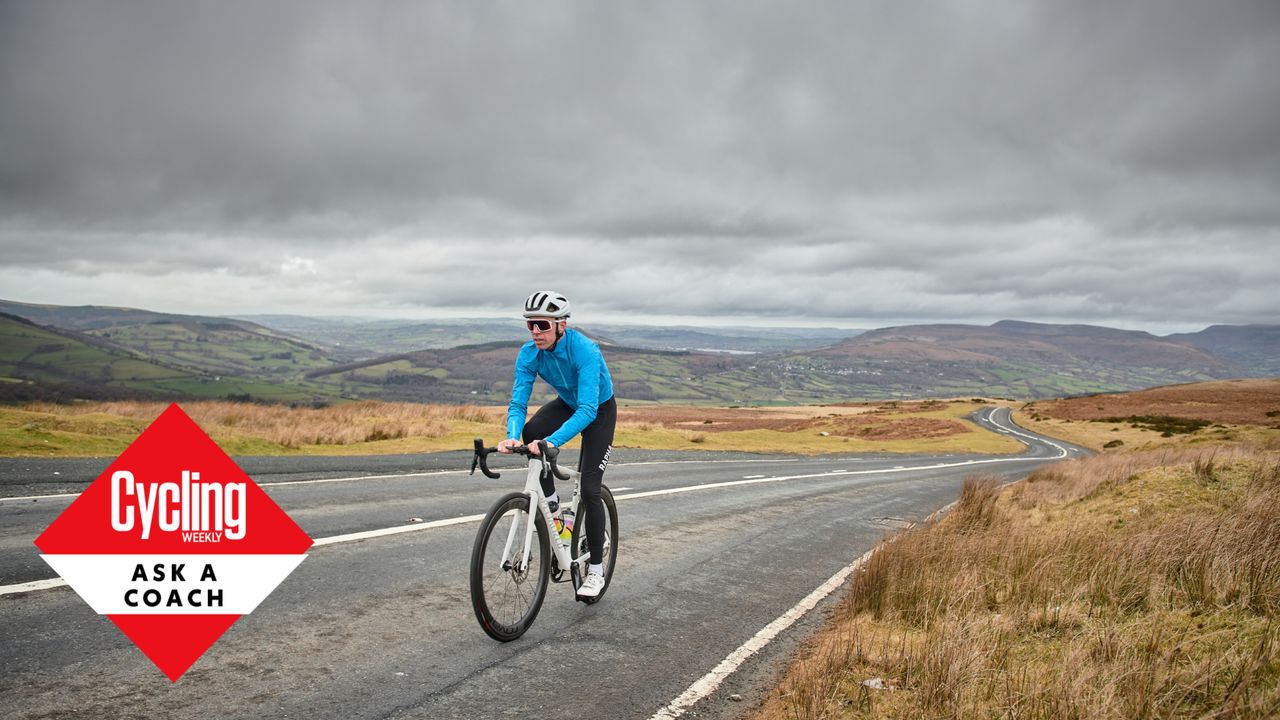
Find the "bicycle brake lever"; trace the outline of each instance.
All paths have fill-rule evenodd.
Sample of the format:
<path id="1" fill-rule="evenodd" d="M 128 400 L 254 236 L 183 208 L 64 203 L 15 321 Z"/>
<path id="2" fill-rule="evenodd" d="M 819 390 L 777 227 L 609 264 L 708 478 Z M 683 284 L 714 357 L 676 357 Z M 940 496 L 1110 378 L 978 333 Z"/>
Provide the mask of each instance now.
<path id="1" fill-rule="evenodd" d="M 549 463 L 551 472 L 556 478 L 566 481 L 570 480 L 570 475 L 558 467 L 557 460 L 560 451 L 560 447 L 550 446 L 544 441 L 540 441 L 542 453 L 545 458 L 544 464 Z"/>
<path id="2" fill-rule="evenodd" d="M 477 464 L 485 476 L 494 479 L 498 479 L 501 477 L 500 473 L 490 470 L 487 464 L 487 456 L 491 453 L 496 451 L 496 448 L 485 448 L 481 438 L 475 438 L 474 443 L 475 453 L 473 457 L 472 472 L 473 475 Z"/>

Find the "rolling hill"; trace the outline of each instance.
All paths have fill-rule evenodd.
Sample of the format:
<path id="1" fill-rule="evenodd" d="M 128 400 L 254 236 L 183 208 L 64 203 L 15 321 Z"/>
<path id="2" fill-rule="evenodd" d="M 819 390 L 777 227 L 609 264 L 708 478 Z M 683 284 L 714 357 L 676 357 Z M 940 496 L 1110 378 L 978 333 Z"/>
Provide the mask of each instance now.
<path id="1" fill-rule="evenodd" d="M 925 394 L 938 395 L 991 394 L 1021 397 L 1046 397 L 1130 389 L 1185 382 L 1250 375 L 1252 370 L 1226 361 L 1198 347 L 1138 332 L 1083 325 L 1051 325 L 1003 320 L 990 326 L 954 325 L 924 325 L 878 329 L 830 347 L 787 356 L 775 362 L 777 369 L 798 378 L 827 378 L 860 393 L 889 393 L 904 397 Z"/>
<path id="2" fill-rule="evenodd" d="M 288 386 L 280 386 L 244 377 L 214 376 L 144 356 L 104 338 L 37 325 L 23 318 L 0 314 L 0 400 L 22 400 L 120 399 L 143 398 L 162 399 L 183 397 L 236 398 L 256 397 L 297 401 L 307 397 L 303 390 Z"/>
<path id="3" fill-rule="evenodd" d="M 1194 346 L 1234 364 L 1250 376 L 1280 376 L 1280 325 L 1249 325 L 1239 326 L 1215 325 L 1197 333 L 1167 335 L 1168 340 Z"/>
<path id="4" fill-rule="evenodd" d="M 287 315 L 250 315 L 239 318 L 314 342 L 335 356 L 349 361 L 392 354 L 523 339 L 523 331 L 519 319 L 503 320 L 486 319 L 417 321 L 353 318 L 315 318 Z M 648 350 L 700 351 L 738 353 L 774 352 L 822 347 L 858 334 L 861 330 L 825 328 L 773 328 L 751 327 L 699 328 L 682 326 L 653 326 L 606 324 L 577 326 L 604 344 Z"/>
<path id="5" fill-rule="evenodd" d="M 673 329 L 604 326 L 584 330 L 602 342 L 620 400 L 729 405 L 978 396 L 1043 398 L 1129 390 L 1204 380 L 1278 375 L 1280 326 L 1215 326 L 1198 333 L 1164 337 L 1103 327 L 1003 321 L 990 325 L 920 325 L 877 329 L 832 343 L 833 336 L 857 331 L 719 328 Z M 505 403 L 509 394 L 512 360 L 524 336 L 505 322 L 340 321 L 259 315 L 260 319 L 289 326 L 293 333 L 246 320 L 163 314 L 123 308 L 61 308 L 0 302 L 0 306 L 60 323 L 58 330 L 9 317 L 0 329 L 9 396 L 19 387 L 58 386 L 60 395 L 98 397 L 108 392 L 171 397 L 235 397 L 294 402 L 326 402 L 356 398 L 441 402 Z M 772 351 L 707 352 L 634 347 L 631 342 L 670 345 L 685 342 L 719 348 L 784 346 Z M 452 343 L 496 336 L 502 339 L 450 347 Z M 534 400 L 549 398 L 547 386 L 538 385 Z"/>

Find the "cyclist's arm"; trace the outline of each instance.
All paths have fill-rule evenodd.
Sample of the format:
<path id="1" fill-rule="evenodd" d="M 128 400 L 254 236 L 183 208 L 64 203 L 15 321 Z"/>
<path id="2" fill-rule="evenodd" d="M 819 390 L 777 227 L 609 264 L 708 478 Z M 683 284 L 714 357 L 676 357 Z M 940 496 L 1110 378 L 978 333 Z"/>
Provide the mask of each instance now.
<path id="1" fill-rule="evenodd" d="M 522 347 L 515 364 L 512 394 L 507 416 L 507 439 L 521 439 L 521 434 L 527 418 L 527 407 L 536 375 L 536 360 L 537 348 L 531 342 Z"/>
<path id="2" fill-rule="evenodd" d="M 597 348 L 577 367 L 577 384 L 576 409 L 570 417 L 559 429 L 546 439 L 553 445 L 560 446 L 572 439 L 595 420 L 600 402 L 599 392 L 604 359 Z"/>

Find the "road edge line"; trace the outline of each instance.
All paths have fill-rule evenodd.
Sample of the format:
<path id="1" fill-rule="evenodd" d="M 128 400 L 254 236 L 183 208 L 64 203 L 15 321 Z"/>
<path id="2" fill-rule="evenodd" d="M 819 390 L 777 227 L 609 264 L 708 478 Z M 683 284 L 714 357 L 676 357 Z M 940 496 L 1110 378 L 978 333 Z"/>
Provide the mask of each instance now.
<path id="1" fill-rule="evenodd" d="M 649 720 L 675 720 L 700 701 L 710 695 L 727 677 L 733 673 L 748 659 L 841 586 L 852 573 L 863 565 L 879 550 L 883 543 L 877 543 L 876 547 L 866 552 L 851 564 L 843 568 L 781 616 L 771 622 L 731 653 L 706 675 L 696 681 L 679 696 L 652 716 Z"/>

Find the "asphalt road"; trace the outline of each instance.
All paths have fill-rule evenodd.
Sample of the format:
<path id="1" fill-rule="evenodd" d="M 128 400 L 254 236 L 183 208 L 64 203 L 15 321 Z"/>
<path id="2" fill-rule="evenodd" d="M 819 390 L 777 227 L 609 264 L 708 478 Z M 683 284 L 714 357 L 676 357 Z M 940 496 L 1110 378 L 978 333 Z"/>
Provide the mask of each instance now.
<path id="1" fill-rule="evenodd" d="M 107 620 L 56 579 L 31 542 L 75 496 L 110 460 L 5 460 L 0 463 L 0 629 L 0 691 L 4 717 L 344 718 L 508 717 L 651 718 L 752 637 L 893 531 L 953 501 L 966 475 L 983 472 L 1018 479 L 1042 464 L 1083 452 L 1011 426 L 1007 410 L 987 410 L 978 419 L 995 431 L 1012 433 L 1029 447 L 1018 456 L 858 456 L 810 458 L 733 454 L 617 452 L 605 479 L 618 499 L 620 538 L 617 570 L 605 599 L 593 607 L 574 602 L 569 584 L 553 584 L 536 623 L 523 638 L 507 645 L 492 641 L 478 628 L 468 599 L 467 566 L 477 520 L 500 494 L 521 487 L 524 475 L 513 459 L 500 481 L 466 476 L 467 456 L 457 453 L 383 458 L 238 458 L 239 463 L 318 542 L 308 557 L 252 614 L 241 618 L 177 683 L 171 683 Z M 838 591 L 757 652 L 686 713 L 685 717 L 738 717 L 772 686 L 789 652 L 818 627 Z M 416 530 L 361 539 L 349 535 L 408 525 Z M 33 582 L 45 588 L 17 593 L 18 585 Z"/>

